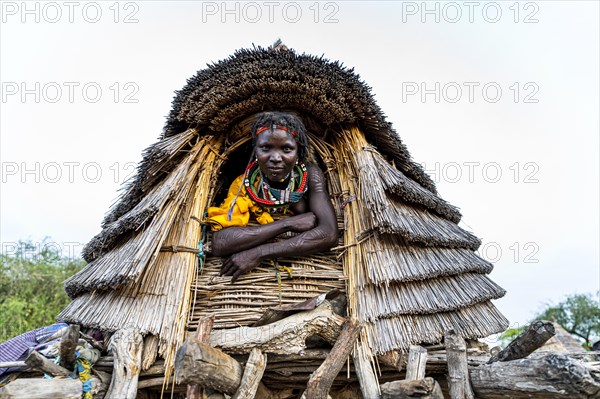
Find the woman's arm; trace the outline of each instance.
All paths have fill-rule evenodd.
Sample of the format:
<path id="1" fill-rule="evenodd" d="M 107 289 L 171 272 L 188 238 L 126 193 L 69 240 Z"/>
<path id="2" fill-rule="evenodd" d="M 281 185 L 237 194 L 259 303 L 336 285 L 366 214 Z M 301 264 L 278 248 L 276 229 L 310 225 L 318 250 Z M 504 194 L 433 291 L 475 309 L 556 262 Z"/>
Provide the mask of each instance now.
<path id="1" fill-rule="evenodd" d="M 223 257 L 238 252 L 255 247 L 266 242 L 283 233 L 290 232 L 302 233 L 315 227 L 316 219 L 314 213 L 309 212 L 303 214 L 282 219 L 263 225 L 255 226 L 233 227 L 226 228 L 213 233 L 212 253 L 217 256 Z"/>
<path id="2" fill-rule="evenodd" d="M 240 275 L 248 272 L 256 267 L 264 260 L 277 258 L 283 256 L 295 256 L 306 255 L 326 251 L 335 245 L 338 239 L 337 222 L 334 210 L 331 204 L 327 190 L 324 175 L 317 166 L 312 165 L 308 167 L 309 177 L 309 206 L 317 221 L 315 227 L 287 240 L 271 243 L 265 243 L 236 253 L 225 260 L 221 269 L 221 275 L 231 275 L 234 283 Z"/>

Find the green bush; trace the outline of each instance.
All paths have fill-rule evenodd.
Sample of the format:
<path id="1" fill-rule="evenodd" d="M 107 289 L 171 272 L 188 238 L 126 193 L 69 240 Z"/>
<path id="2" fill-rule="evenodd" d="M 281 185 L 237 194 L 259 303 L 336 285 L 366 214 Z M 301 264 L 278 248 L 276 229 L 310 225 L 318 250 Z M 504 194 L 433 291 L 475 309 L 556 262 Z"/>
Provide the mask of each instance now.
<path id="1" fill-rule="evenodd" d="M 86 264 L 81 258 L 71 258 L 62 256 L 59 248 L 47 239 L 37 245 L 29 241 L 21 241 L 10 247 L 10 251 L 0 255 L 0 343 L 23 333 L 56 322 L 56 316 L 70 301 L 63 288 L 63 281 L 81 269 Z"/>

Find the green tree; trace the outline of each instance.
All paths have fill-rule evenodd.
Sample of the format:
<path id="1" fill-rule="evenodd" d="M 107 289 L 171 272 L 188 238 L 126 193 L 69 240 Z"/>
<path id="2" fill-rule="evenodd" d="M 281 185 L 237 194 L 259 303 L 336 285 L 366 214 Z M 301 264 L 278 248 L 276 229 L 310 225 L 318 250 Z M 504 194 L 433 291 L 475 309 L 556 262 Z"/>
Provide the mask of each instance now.
<path id="1" fill-rule="evenodd" d="M 0 254 L 0 342 L 4 341 L 27 331 L 54 323 L 59 312 L 70 302 L 63 288 L 63 281 L 81 269 L 85 263 L 82 259 L 63 256 L 60 248 L 46 239 L 42 242 L 20 241 L 12 245 L 4 247 L 5 253 Z"/>
<path id="2" fill-rule="evenodd" d="M 519 327 L 511 328 L 510 328 L 501 333 L 498 337 L 498 342 L 501 347 L 504 348 L 511 342 L 521 333 L 529 326 L 527 325 Z"/>
<path id="3" fill-rule="evenodd" d="M 569 333 L 584 340 L 586 348 L 590 348 L 592 344 L 592 339 L 600 337 L 600 309 L 598 301 L 590 294 L 574 294 L 567 297 L 566 299 L 554 306 L 550 306 L 537 316 L 536 319 L 552 320 L 558 323 Z"/>

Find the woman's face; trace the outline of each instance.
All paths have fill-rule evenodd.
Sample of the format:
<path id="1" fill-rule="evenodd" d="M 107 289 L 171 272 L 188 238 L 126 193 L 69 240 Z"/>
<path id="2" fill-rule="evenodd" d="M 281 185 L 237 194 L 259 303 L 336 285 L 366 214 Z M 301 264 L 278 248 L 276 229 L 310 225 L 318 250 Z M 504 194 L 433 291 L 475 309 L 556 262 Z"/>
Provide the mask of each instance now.
<path id="1" fill-rule="evenodd" d="M 257 136 L 255 152 L 261 172 L 270 180 L 274 182 L 279 182 L 285 179 L 292 170 L 298 159 L 298 146 L 293 136 L 285 131 L 276 129 L 272 131 L 268 130 L 262 132 Z"/>

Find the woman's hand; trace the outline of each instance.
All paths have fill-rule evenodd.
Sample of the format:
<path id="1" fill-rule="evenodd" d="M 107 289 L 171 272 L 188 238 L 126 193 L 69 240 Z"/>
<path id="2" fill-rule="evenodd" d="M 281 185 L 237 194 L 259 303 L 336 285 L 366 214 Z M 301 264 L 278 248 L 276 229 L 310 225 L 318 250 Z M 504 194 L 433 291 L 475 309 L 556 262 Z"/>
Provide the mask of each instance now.
<path id="1" fill-rule="evenodd" d="M 232 276 L 231 282 L 234 283 L 237 279 L 241 275 L 249 272 L 260 265 L 261 260 L 254 249 L 251 249 L 239 252 L 232 255 L 224 261 L 220 271 L 220 276 Z"/>

